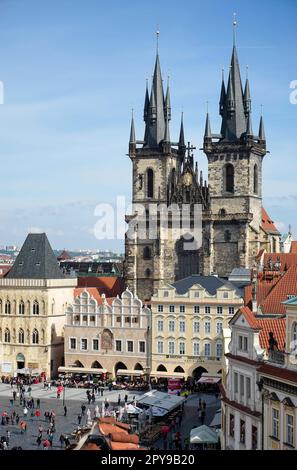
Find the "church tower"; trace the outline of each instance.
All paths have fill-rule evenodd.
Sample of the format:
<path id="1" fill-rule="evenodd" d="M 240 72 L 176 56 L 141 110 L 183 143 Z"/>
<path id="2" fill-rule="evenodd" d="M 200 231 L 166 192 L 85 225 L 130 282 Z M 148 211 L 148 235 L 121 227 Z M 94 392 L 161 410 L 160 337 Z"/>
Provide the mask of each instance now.
<path id="1" fill-rule="evenodd" d="M 179 140 L 175 142 L 171 141 L 169 124 L 171 119 L 171 105 L 169 83 L 164 94 L 159 55 L 157 51 L 150 95 L 147 83 L 145 95 L 143 119 L 145 123 L 144 140 L 137 140 L 135 136 L 134 116 L 132 118 L 129 145 L 129 154 L 132 164 L 132 214 L 125 216 L 129 227 L 125 239 L 125 263 L 124 268 L 126 285 L 144 301 L 149 300 L 157 288 L 164 282 L 174 282 L 181 271 L 179 265 L 180 251 L 169 222 L 166 237 L 160 221 L 160 212 L 152 214 L 152 206 L 157 208 L 161 205 L 167 209 L 172 203 L 181 204 L 185 201 L 192 203 L 202 198 L 206 198 L 207 185 L 200 186 L 198 179 L 198 168 L 194 169 L 194 161 L 190 145 L 188 145 L 188 156 L 185 142 L 183 116 L 181 120 Z M 190 263 L 185 263 L 184 266 L 191 266 L 191 273 L 198 273 L 199 268 L 195 258 L 197 253 L 192 256 Z M 152 237 L 149 231 L 150 224 L 155 224 L 158 236 Z"/>
<path id="2" fill-rule="evenodd" d="M 219 112 L 222 118 L 220 134 L 212 134 L 209 115 L 207 113 L 204 140 L 204 151 L 208 159 L 208 178 L 210 202 L 209 212 L 205 218 L 205 223 L 209 225 L 210 243 L 209 256 L 204 266 L 204 274 L 215 272 L 220 276 L 228 276 L 234 267 L 249 268 L 253 266 L 254 259 L 261 246 L 262 200 L 262 162 L 266 152 L 266 145 L 263 118 L 261 117 L 258 135 L 254 135 L 252 129 L 250 88 L 248 77 L 243 90 L 236 47 L 234 42 L 229 75 L 226 89 L 223 76 L 222 81 L 219 106 Z"/>

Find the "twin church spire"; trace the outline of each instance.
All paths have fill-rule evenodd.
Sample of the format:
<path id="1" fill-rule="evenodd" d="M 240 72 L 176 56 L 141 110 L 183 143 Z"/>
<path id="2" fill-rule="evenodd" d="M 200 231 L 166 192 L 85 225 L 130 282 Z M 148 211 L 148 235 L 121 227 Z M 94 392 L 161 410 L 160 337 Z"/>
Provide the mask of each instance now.
<path id="1" fill-rule="evenodd" d="M 211 143 L 212 138 L 227 142 L 238 142 L 242 141 L 253 140 L 259 143 L 265 148 L 265 138 L 263 117 L 261 117 L 258 135 L 253 135 L 251 113 L 251 98 L 249 81 L 247 77 L 244 90 L 243 90 L 239 64 L 236 46 L 234 43 L 233 47 L 229 74 L 227 88 L 225 87 L 224 76 L 222 78 L 221 90 L 219 104 L 219 113 L 222 117 L 222 121 L 220 134 L 211 134 L 210 128 L 209 116 L 207 112 L 204 140 L 205 147 Z"/>

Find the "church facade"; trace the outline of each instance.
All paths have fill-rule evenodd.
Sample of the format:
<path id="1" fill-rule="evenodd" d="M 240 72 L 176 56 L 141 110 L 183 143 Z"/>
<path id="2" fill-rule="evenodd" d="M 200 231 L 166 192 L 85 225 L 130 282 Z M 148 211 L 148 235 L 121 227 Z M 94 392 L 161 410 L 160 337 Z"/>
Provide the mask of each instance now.
<path id="1" fill-rule="evenodd" d="M 125 284 L 143 300 L 148 301 L 155 291 L 165 283 L 171 283 L 193 274 L 207 275 L 216 274 L 221 277 L 228 277 L 234 267 L 252 268 L 256 254 L 263 248 L 273 252 L 279 251 L 280 235 L 262 205 L 262 161 L 267 152 L 263 119 L 262 115 L 256 136 L 252 131 L 250 86 L 247 78 L 243 89 L 236 47 L 234 43 L 227 86 L 222 79 L 219 108 L 222 121 L 220 133 L 211 133 L 210 116 L 207 112 L 203 148 L 208 161 L 208 177 L 206 183 L 194 160 L 193 147 L 185 144 L 183 117 L 181 122 L 178 142 L 170 139 L 171 106 L 169 84 L 164 94 L 159 56 L 157 52 L 150 95 L 147 87 L 145 95 L 144 112 L 145 132 L 143 140 L 136 140 L 133 115 L 131 126 L 129 146 L 129 154 L 132 164 L 132 195 L 133 213 L 126 216 L 128 227 L 125 242 Z M 177 212 L 171 209 L 188 207 L 186 226 L 190 228 L 187 234 L 176 230 L 182 223 Z M 191 230 L 195 224 L 196 208 L 199 204 L 201 211 L 201 236 L 199 241 Z M 161 207 L 169 209 L 164 227 Z M 155 226 L 156 236 L 151 237 L 150 226 Z"/>

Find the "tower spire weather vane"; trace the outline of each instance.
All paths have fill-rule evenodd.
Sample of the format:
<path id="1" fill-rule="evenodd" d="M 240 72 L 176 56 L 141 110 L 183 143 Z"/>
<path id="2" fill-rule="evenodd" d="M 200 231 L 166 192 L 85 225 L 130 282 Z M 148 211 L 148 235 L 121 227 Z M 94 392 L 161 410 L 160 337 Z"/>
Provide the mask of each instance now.
<path id="1" fill-rule="evenodd" d="M 159 25 L 157 25 L 156 34 L 156 49 L 158 54 L 159 48 L 159 37 L 160 33 L 159 29 Z"/>
<path id="2" fill-rule="evenodd" d="M 234 11 L 233 16 L 233 44 L 235 47 L 236 43 L 236 29 L 237 25 L 236 14 Z"/>

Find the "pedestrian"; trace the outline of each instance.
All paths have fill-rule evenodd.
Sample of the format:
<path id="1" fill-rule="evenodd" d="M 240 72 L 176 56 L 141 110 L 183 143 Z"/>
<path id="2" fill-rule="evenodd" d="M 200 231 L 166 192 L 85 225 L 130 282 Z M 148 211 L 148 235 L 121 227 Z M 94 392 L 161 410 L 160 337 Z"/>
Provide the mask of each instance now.
<path id="1" fill-rule="evenodd" d="M 10 400 L 10 406 L 13 407 L 14 401 L 12 397 Z"/>
<path id="2" fill-rule="evenodd" d="M 201 410 L 202 408 L 202 401 L 200 397 L 199 399 L 198 410 Z"/>
<path id="3" fill-rule="evenodd" d="M 83 403 L 81 406 L 82 416 L 86 415 L 85 414 L 86 407 Z"/>
<path id="4" fill-rule="evenodd" d="M 125 404 L 126 404 L 128 400 L 128 396 L 126 393 L 124 398 Z"/>
<path id="5" fill-rule="evenodd" d="M 104 388 L 102 386 L 101 388 L 101 396 L 103 397 L 104 392 Z"/>
<path id="6" fill-rule="evenodd" d="M 69 436 L 65 436 L 65 445 L 66 449 L 70 444 L 70 441 L 68 437 Z"/>
<path id="7" fill-rule="evenodd" d="M 40 447 L 42 440 L 42 434 L 38 434 L 38 436 L 36 440 L 36 441 L 38 448 Z"/>
<path id="8" fill-rule="evenodd" d="M 37 408 L 40 409 L 40 400 L 41 399 L 37 398 L 36 403 Z"/>
<path id="9" fill-rule="evenodd" d="M 82 416 L 80 413 L 77 418 L 78 422 L 78 425 L 80 425 L 82 420 Z"/>
<path id="10" fill-rule="evenodd" d="M 121 396 L 119 393 L 118 398 L 118 406 L 120 406 L 121 402 Z"/>
<path id="11" fill-rule="evenodd" d="M 11 434 L 9 430 L 6 431 L 6 437 L 7 443 L 9 446 L 9 442 L 10 440 Z"/>
<path id="12" fill-rule="evenodd" d="M 181 450 L 181 434 L 180 432 L 176 432 L 174 438 L 175 450 Z"/>
<path id="13" fill-rule="evenodd" d="M 48 450 L 50 446 L 50 441 L 47 439 L 46 438 L 43 442 L 43 446 L 44 450 Z"/>
<path id="14" fill-rule="evenodd" d="M 65 438 L 63 434 L 61 434 L 59 440 L 61 445 L 61 449 L 62 448 L 65 442 Z"/>
<path id="15" fill-rule="evenodd" d="M 65 404 L 64 409 L 64 417 L 68 416 L 67 415 L 67 407 Z"/>
<path id="16" fill-rule="evenodd" d="M 18 425 L 20 419 L 18 414 L 17 413 L 15 417 L 16 423 Z"/>
<path id="17" fill-rule="evenodd" d="M 26 406 L 25 406 L 23 410 L 24 417 L 26 417 L 28 413 L 28 410 Z"/>

